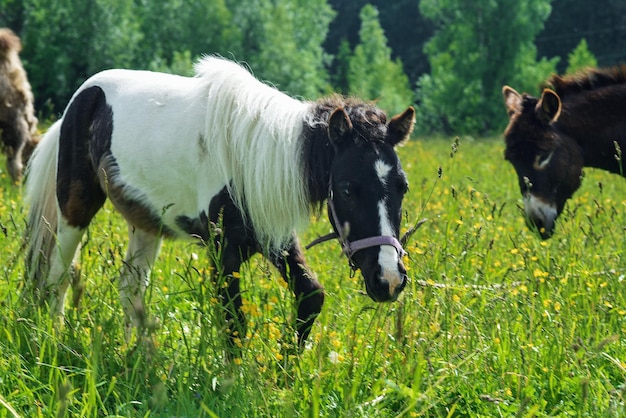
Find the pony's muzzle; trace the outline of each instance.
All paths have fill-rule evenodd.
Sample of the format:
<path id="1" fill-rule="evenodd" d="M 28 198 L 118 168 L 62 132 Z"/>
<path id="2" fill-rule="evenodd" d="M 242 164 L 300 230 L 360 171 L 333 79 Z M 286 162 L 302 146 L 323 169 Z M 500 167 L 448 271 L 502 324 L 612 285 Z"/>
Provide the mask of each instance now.
<path id="1" fill-rule="evenodd" d="M 389 246 L 381 246 L 378 262 L 373 265 L 371 269 L 363 268 L 361 269 L 365 282 L 367 292 L 371 299 L 377 302 L 395 301 L 407 284 L 407 277 L 406 270 L 398 254 L 394 248 Z"/>
<path id="2" fill-rule="evenodd" d="M 395 301 L 406 285 L 407 281 L 407 276 L 405 271 L 403 267 L 402 271 L 398 270 L 397 272 L 389 273 L 383 275 L 383 283 L 386 282 L 388 286 L 388 293 L 390 301 Z"/>
<path id="3" fill-rule="evenodd" d="M 526 216 L 526 225 L 532 230 L 537 231 L 542 239 L 549 239 L 553 234 L 555 229 L 558 212 L 555 205 L 546 202 L 542 199 L 532 194 L 527 194 L 524 198 L 524 208 Z"/>
<path id="4" fill-rule="evenodd" d="M 398 272 L 393 273 L 389 272 L 385 272 L 379 276 L 380 277 L 368 285 L 367 278 L 366 281 L 366 290 L 371 299 L 377 302 L 385 302 L 398 300 L 397 299 L 406 285 L 407 281 L 406 273 Z"/>

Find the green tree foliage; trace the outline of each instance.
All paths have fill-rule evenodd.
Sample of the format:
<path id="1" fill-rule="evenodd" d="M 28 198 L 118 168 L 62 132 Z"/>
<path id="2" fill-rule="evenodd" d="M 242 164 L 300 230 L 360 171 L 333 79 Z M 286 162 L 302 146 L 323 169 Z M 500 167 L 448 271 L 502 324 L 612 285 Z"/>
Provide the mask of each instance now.
<path id="1" fill-rule="evenodd" d="M 0 27 L 9 27 L 16 33 L 20 33 L 22 32 L 24 16 L 24 5 L 22 0 L 0 0 Z"/>
<path id="2" fill-rule="evenodd" d="M 232 0 L 230 5 L 235 23 L 243 35 L 241 52 L 233 54 L 235 58 L 247 62 L 259 78 L 270 81 L 280 89 L 294 95 L 310 99 L 318 98 L 320 93 L 329 91 L 330 87 L 325 66 L 329 59 L 322 46 L 334 13 L 325 0 L 256 0 L 245 2 Z"/>
<path id="3" fill-rule="evenodd" d="M 36 108 L 41 109 L 47 101 L 54 112 L 61 112 L 74 91 L 86 78 L 103 69 L 116 67 L 159 70 L 189 75 L 196 60 L 202 55 L 215 54 L 248 63 L 258 77 L 272 82 L 279 88 L 293 95 L 314 98 L 331 90 L 325 65 L 331 60 L 322 47 L 334 13 L 325 0 L 254 0 L 243 2 L 235 0 L 200 0 L 191 2 L 182 0 L 0 0 L 0 25 L 11 25 L 22 38 L 25 48 L 22 55 L 36 98 Z"/>
<path id="4" fill-rule="evenodd" d="M 578 45 L 568 56 L 568 65 L 566 69 L 566 74 L 572 74 L 576 72 L 585 68 L 592 67 L 597 67 L 597 60 L 592 52 L 588 49 L 587 41 L 583 38 Z"/>
<path id="5" fill-rule="evenodd" d="M 387 45 L 387 40 L 378 19 L 378 11 L 374 6 L 368 5 L 362 9 L 360 15 L 361 19 L 360 42 L 355 48 L 353 55 L 350 57 L 347 76 L 349 93 L 365 99 L 376 100 L 380 107 L 391 113 L 400 112 L 413 103 L 413 93 L 409 87 L 408 78 L 403 70 L 401 60 L 391 60 L 391 50 Z"/>
<path id="6" fill-rule="evenodd" d="M 90 11 L 94 14 L 89 41 L 86 53 L 92 56 L 88 60 L 87 72 L 91 74 L 108 68 L 137 66 L 136 59 L 145 35 L 140 30 L 139 23 L 133 14 L 134 8 L 133 0 L 95 0 Z"/>
<path id="7" fill-rule="evenodd" d="M 324 46 L 328 52 L 336 56 L 340 56 L 343 44 L 347 42 L 351 50 L 359 43 L 359 32 L 361 25 L 360 12 L 365 5 L 370 4 L 376 7 L 380 14 L 379 19 L 391 48 L 393 59 L 401 58 L 404 69 L 412 85 L 420 75 L 429 71 L 429 65 L 423 50 L 423 43 L 432 36 L 434 29 L 433 24 L 422 16 L 419 10 L 419 0 L 328 0 L 329 4 L 337 12 L 337 16 L 330 26 L 329 33 Z M 342 69 L 332 65 L 331 70 L 331 75 L 341 74 Z M 346 85 L 335 85 L 335 88 L 344 89 Z M 338 59 L 334 63 L 340 64 L 342 60 Z"/>
<path id="8" fill-rule="evenodd" d="M 183 51 L 174 51 L 172 59 L 169 62 L 161 56 L 157 56 L 149 63 L 149 70 L 153 71 L 162 72 L 186 76 L 193 76 L 194 72 L 194 64 L 195 62 L 189 50 Z"/>
<path id="9" fill-rule="evenodd" d="M 193 59 L 203 54 L 220 53 L 227 51 L 240 52 L 242 35 L 238 27 L 232 24 L 233 15 L 224 0 L 185 1 L 181 0 L 136 0 L 136 17 L 140 23 L 145 45 L 149 46 L 142 50 L 137 58 L 138 65 L 145 68 L 147 63 L 150 69 L 167 70 L 185 75 L 190 74 Z"/>
<path id="10" fill-rule="evenodd" d="M 503 84 L 511 84 L 522 90 L 533 89 L 554 70 L 557 61 L 542 59 L 537 62 L 534 37 L 541 29 L 550 12 L 550 0 L 530 0 L 522 2 L 515 0 L 478 0 L 470 2 L 459 0 L 421 0 L 420 9 L 424 16 L 435 22 L 438 28 L 434 36 L 424 47 L 431 65 L 431 73 L 420 78 L 418 85 L 418 126 L 424 131 L 442 131 L 452 133 L 481 133 L 501 128 L 506 120 L 503 116 L 501 90 Z"/>
<path id="11" fill-rule="evenodd" d="M 552 3 L 552 12 L 546 23 L 545 29 L 537 35 L 536 42 L 540 56 L 559 56 L 561 61 L 557 69 L 560 74 L 566 71 L 568 54 L 576 48 L 582 37 L 586 39 L 589 48 L 597 59 L 599 66 L 604 67 L 626 62 L 626 2 L 622 0 L 585 1 L 577 0 L 559 0 Z"/>
<path id="12" fill-rule="evenodd" d="M 334 57 L 333 64 L 334 70 L 331 76 L 331 82 L 337 92 L 344 94 L 348 94 L 349 90 L 349 75 L 350 58 L 352 55 L 352 50 L 348 41 L 343 39 L 339 46 L 336 54 Z"/>
<path id="13" fill-rule="evenodd" d="M 500 92 L 503 84 L 514 86 L 518 90 L 537 94 L 539 86 L 558 64 L 560 72 L 566 71 L 566 63 L 576 66 L 593 64 L 592 57 L 597 57 L 598 65 L 611 65 L 624 60 L 626 4 L 623 0 L 607 0 L 602 7 L 578 0 L 475 0 L 396 0 L 206 0 L 0 0 L 0 27 L 8 26 L 22 38 L 24 49 L 21 56 L 32 84 L 38 111 L 60 113 L 79 84 L 95 72 L 112 67 L 137 68 L 191 74 L 194 61 L 204 54 L 216 54 L 247 63 L 258 77 L 269 81 L 291 95 L 312 99 L 331 90 L 377 100 L 385 108 L 405 107 L 412 100 L 406 90 L 405 73 L 409 76 L 409 86 L 417 85 L 418 127 L 424 132 L 466 133 L 499 131 L 507 121 L 502 111 Z M 586 56 L 583 49 L 572 52 L 583 35 L 594 55 Z M 537 57 L 561 57 L 562 63 L 555 60 Z"/>
<path id="14" fill-rule="evenodd" d="M 29 78 L 38 99 L 44 97 L 54 103 L 66 102 L 75 88 L 90 74 L 106 68 L 132 66 L 142 37 L 138 27 L 132 16 L 133 0 L 27 0 L 23 2 L 24 24 L 22 36 L 25 47 L 24 54 Z"/>

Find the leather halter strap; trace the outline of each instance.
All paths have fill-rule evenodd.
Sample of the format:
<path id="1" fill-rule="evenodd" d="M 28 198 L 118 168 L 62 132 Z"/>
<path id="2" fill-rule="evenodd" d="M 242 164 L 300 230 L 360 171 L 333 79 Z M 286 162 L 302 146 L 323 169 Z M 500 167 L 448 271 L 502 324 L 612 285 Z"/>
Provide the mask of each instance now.
<path id="1" fill-rule="evenodd" d="M 396 237 L 382 235 L 369 237 L 353 241 L 348 241 L 349 229 L 349 224 L 346 222 L 343 226 L 340 222 L 335 209 L 333 200 L 334 196 L 332 190 L 332 179 L 329 183 L 329 195 L 327 203 L 329 213 L 335 225 L 337 231 L 320 237 L 308 244 L 305 248 L 308 249 L 320 243 L 336 238 L 338 239 L 342 247 L 342 253 L 346 255 L 350 262 L 352 267 L 355 268 L 352 256 L 357 252 L 363 249 L 373 247 L 385 245 L 394 247 L 400 258 L 406 253 L 400 241 Z"/>

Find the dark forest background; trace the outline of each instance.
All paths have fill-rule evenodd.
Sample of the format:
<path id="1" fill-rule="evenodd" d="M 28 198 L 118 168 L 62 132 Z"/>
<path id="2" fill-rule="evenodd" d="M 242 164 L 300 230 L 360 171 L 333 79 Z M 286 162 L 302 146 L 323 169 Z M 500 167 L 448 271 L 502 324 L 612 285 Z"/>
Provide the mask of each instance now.
<path id="1" fill-rule="evenodd" d="M 483 135 L 501 130 L 506 121 L 500 93 L 503 83 L 536 95 L 542 82 L 552 73 L 575 72 L 587 66 L 611 66 L 626 60 L 626 2 L 619 0 L 597 2 L 574 0 L 474 0 L 286 0 L 0 0 L 0 26 L 10 27 L 21 37 L 24 47 L 21 55 L 35 94 L 37 110 L 42 118 L 59 116 L 74 90 L 88 77 L 103 69 L 117 67 L 157 70 L 189 75 L 193 73 L 193 63 L 204 54 L 217 54 L 246 63 L 258 77 L 297 97 L 314 99 L 334 91 L 378 101 L 380 106 L 393 113 L 413 103 L 417 108 L 418 133 L 471 134 Z"/>

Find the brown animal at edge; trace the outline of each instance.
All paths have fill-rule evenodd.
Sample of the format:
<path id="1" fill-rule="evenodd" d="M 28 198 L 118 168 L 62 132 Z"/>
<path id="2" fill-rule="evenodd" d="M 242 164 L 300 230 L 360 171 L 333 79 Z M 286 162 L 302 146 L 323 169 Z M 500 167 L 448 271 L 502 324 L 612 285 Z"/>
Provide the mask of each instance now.
<path id="1" fill-rule="evenodd" d="M 623 162 L 623 151 L 626 147 L 626 64 L 607 68 L 588 68 L 575 74 L 563 76 L 554 75 L 547 80 L 540 97 L 535 97 L 525 93 L 521 94 L 509 86 L 503 86 L 503 101 L 509 117 L 509 123 L 505 131 L 505 158 L 514 166 L 523 199 L 527 225 L 545 239 L 553 235 L 558 217 L 563 211 L 567 200 L 571 197 L 581 184 L 584 167 L 593 167 L 626 177 Z"/>
<path id="2" fill-rule="evenodd" d="M 38 141 L 37 126 L 37 121 L 34 110 L 32 90 L 18 54 L 22 49 L 20 38 L 11 30 L 7 28 L 0 28 L 0 137 L 2 141 L 2 148 L 7 157 L 7 166 L 8 172 L 14 182 L 21 180 L 23 168 Z"/>

